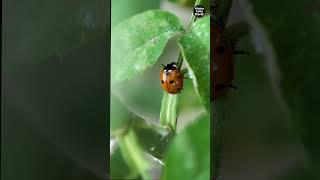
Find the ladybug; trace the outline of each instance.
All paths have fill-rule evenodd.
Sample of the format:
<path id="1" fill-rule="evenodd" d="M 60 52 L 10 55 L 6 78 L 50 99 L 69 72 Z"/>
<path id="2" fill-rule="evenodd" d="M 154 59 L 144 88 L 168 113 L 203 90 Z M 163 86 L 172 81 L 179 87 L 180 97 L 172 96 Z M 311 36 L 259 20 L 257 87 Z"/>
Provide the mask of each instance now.
<path id="1" fill-rule="evenodd" d="M 219 24 L 211 20 L 211 33 L 212 35 L 210 41 L 210 46 L 213 47 L 213 54 L 210 66 L 211 70 L 211 78 L 213 81 L 213 85 L 211 93 L 211 100 L 215 100 L 222 96 L 226 95 L 230 88 L 237 89 L 232 83 L 234 79 L 234 54 L 248 54 L 248 52 L 243 51 L 235 49 L 237 41 L 229 39 L 223 32 L 223 30 Z"/>
<path id="2" fill-rule="evenodd" d="M 177 66 L 175 62 L 172 62 L 163 67 L 160 72 L 160 82 L 163 89 L 167 92 L 171 94 L 175 94 L 180 93 L 183 88 L 183 76 L 180 70 Z"/>

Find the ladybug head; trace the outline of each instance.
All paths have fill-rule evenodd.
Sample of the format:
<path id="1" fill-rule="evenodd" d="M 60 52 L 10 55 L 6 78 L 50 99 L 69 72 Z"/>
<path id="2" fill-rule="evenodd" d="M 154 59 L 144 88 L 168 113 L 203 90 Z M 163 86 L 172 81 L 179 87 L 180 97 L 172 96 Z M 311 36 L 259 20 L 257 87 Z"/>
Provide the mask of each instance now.
<path id="1" fill-rule="evenodd" d="M 167 64 L 164 68 L 165 71 L 168 71 L 177 69 L 177 66 L 175 62 L 174 62 Z"/>

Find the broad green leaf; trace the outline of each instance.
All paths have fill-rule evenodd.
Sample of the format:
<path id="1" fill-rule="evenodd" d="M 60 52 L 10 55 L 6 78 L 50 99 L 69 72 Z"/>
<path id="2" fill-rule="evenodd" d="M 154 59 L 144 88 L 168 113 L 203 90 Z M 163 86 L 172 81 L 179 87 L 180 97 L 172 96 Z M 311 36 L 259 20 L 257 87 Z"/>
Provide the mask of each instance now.
<path id="1" fill-rule="evenodd" d="M 160 124 L 163 128 L 164 127 L 171 129 L 173 131 L 177 130 L 176 129 L 176 125 L 178 116 L 178 102 L 179 94 L 170 94 L 166 92 L 164 92 L 163 95 L 162 104 L 160 114 Z"/>
<path id="2" fill-rule="evenodd" d="M 181 179 L 205 180 L 210 179 L 210 129 L 209 116 L 206 115 L 201 117 L 192 124 L 191 124 L 181 131 L 174 139 L 167 152 L 165 156 L 165 165 L 163 169 L 162 176 L 162 180 Z"/>
<path id="3" fill-rule="evenodd" d="M 149 10 L 134 16 L 120 23 L 112 29 L 111 52 L 111 79 L 112 83 L 131 79 L 140 74 L 145 70 L 155 64 L 162 52 L 168 40 L 179 33 L 184 31 L 181 21 L 174 15 L 168 12 L 159 10 Z"/>
<path id="4" fill-rule="evenodd" d="M 178 43 L 181 49 L 183 56 L 188 68 L 189 72 L 193 77 L 193 83 L 197 93 L 200 97 L 201 101 L 208 112 L 209 112 L 210 102 L 210 63 L 209 59 L 210 55 L 210 15 L 196 21 L 191 27 L 190 31 L 184 35 L 179 39 Z"/>
<path id="5" fill-rule="evenodd" d="M 150 179 L 150 175 L 148 174 L 149 164 L 147 160 L 146 162 L 145 156 L 141 147 L 134 131 L 131 127 L 126 134 L 122 135 L 116 137 L 122 154 L 122 156 L 126 163 L 130 168 L 132 174 L 134 174 L 139 173 L 142 177 L 145 180 L 146 180 Z"/>
<path id="6" fill-rule="evenodd" d="M 282 1 L 270 0 L 272 1 L 250 1 L 251 3 L 244 1 L 240 3 L 244 8 L 246 16 L 253 29 L 253 38 L 257 50 L 264 55 L 266 62 L 267 68 L 273 89 L 279 100 L 287 110 L 290 118 L 293 120 L 296 127 L 301 136 L 303 143 L 310 154 L 313 162 L 320 164 L 320 145 L 319 140 L 320 132 L 318 128 L 320 125 L 320 113 L 318 106 L 320 99 L 320 85 L 317 83 L 320 75 L 320 64 L 318 51 L 320 42 L 319 31 L 320 33 L 320 12 L 318 6 L 318 1 L 292 1 L 288 0 Z"/>

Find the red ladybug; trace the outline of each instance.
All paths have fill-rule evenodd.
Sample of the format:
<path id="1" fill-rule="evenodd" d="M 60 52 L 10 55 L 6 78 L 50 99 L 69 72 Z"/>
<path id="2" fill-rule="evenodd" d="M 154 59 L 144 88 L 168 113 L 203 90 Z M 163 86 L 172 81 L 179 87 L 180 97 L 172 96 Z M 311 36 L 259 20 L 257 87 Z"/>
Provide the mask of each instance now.
<path id="1" fill-rule="evenodd" d="M 172 62 L 163 67 L 160 72 L 160 82 L 163 89 L 167 92 L 171 94 L 176 94 L 180 92 L 183 88 L 183 76 L 180 70 L 177 66 L 175 62 Z"/>
<path id="2" fill-rule="evenodd" d="M 213 88 L 211 92 L 211 100 L 215 100 L 222 96 L 226 95 L 226 94 L 230 88 L 236 88 L 231 84 L 234 79 L 234 54 L 248 54 L 246 51 L 235 50 L 236 41 L 231 40 L 223 33 L 223 29 L 215 22 L 211 22 L 211 34 L 212 34 L 210 43 L 210 46 L 214 48 L 212 50 L 213 54 L 210 67 L 211 69 L 211 78 L 213 81 Z"/>

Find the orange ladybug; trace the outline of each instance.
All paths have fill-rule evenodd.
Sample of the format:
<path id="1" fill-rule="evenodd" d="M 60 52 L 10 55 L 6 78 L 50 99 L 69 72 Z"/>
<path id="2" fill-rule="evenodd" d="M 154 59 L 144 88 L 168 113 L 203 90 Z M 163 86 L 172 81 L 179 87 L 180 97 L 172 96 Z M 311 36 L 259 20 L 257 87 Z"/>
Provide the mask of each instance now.
<path id="1" fill-rule="evenodd" d="M 183 76 L 180 70 L 177 66 L 175 62 L 172 62 L 163 67 L 160 72 L 160 82 L 163 89 L 167 92 L 171 94 L 176 94 L 180 92 L 183 88 Z"/>
<path id="2" fill-rule="evenodd" d="M 220 97 L 226 95 L 226 94 L 230 88 L 237 88 L 231 84 L 234 79 L 234 54 L 248 54 L 248 52 L 243 51 L 239 50 L 235 50 L 236 41 L 230 39 L 223 33 L 223 29 L 215 22 L 211 21 L 211 37 L 210 46 L 213 47 L 213 54 L 210 67 L 211 69 L 211 79 L 213 80 L 213 84 L 211 94 L 211 100 L 215 100 Z"/>

